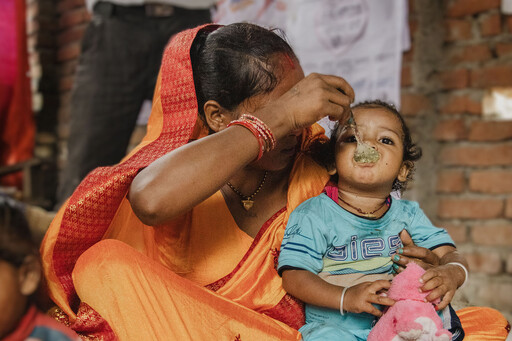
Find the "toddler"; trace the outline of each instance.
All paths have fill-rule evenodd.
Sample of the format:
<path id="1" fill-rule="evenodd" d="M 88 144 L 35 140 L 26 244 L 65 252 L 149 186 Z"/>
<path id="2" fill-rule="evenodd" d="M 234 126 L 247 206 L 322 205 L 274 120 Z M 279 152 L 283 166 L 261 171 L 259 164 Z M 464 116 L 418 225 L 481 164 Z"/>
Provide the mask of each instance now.
<path id="1" fill-rule="evenodd" d="M 393 305 L 394 301 L 385 295 L 394 271 L 398 269 L 392 258 L 399 259 L 402 245 L 400 234 L 407 232 L 417 246 L 429 249 L 439 258 L 439 266 L 428 270 L 422 278 L 424 283 L 422 290 L 433 290 L 427 298 L 431 302 L 440 297 L 443 301 L 436 307 L 439 311 L 448 306 L 455 292 L 465 281 L 467 276 L 466 261 L 456 251 L 454 243 L 446 231 L 433 225 L 415 202 L 395 199 L 390 196 L 391 191 L 401 192 L 412 177 L 415 162 L 421 157 L 421 149 L 412 143 L 410 132 L 400 114 L 392 105 L 379 101 L 360 103 L 353 107 L 353 116 L 347 124 L 338 124 L 333 133 L 330 145 L 331 156 L 328 163 L 333 179 L 338 183 L 329 183 L 322 194 L 304 202 L 292 212 L 287 225 L 280 252 L 278 270 L 283 279 L 283 286 L 288 292 L 306 303 L 306 324 L 300 330 L 305 340 L 366 340 L 376 318 L 382 315 L 380 308 Z M 452 331 L 455 339 L 461 336 L 461 330 L 453 330 L 458 319 L 452 310 L 447 308 L 445 320 L 452 318 L 453 326 L 444 326 Z"/>

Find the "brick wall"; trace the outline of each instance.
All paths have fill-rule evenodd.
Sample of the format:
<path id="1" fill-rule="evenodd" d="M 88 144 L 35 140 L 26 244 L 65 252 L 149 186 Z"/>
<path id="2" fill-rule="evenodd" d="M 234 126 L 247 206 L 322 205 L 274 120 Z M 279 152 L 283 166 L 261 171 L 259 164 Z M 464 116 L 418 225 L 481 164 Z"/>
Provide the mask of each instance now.
<path id="1" fill-rule="evenodd" d="M 472 274 L 469 284 L 457 295 L 456 305 L 483 305 L 497 308 L 512 320 L 512 203 L 512 122 L 490 121 L 482 117 L 482 99 L 488 88 L 495 86 L 512 86 L 512 17 L 500 14 L 500 0 L 409 0 L 412 49 L 404 54 L 402 78 L 402 110 L 411 126 L 414 136 L 424 150 L 424 156 L 418 165 L 415 181 L 405 196 L 417 200 L 436 224 L 447 228 L 470 263 Z M 58 120 L 58 128 L 45 135 L 47 142 L 58 136 L 61 164 L 66 158 L 65 142 L 68 134 L 70 92 L 80 48 L 80 41 L 89 17 L 82 0 L 27 0 L 46 10 L 44 24 L 38 27 L 50 35 L 38 42 L 39 58 L 30 57 L 43 65 L 39 89 L 49 88 L 42 95 L 49 112 L 42 115 L 47 126 Z M 46 110 L 41 108 L 39 115 Z"/>
<path id="2" fill-rule="evenodd" d="M 410 24 L 413 41 L 413 50 L 405 53 L 402 76 L 403 84 L 403 109 L 426 155 L 426 159 L 419 162 L 416 180 L 411 192 L 405 195 L 420 201 L 428 214 L 437 225 L 446 227 L 455 240 L 460 250 L 467 256 L 472 272 L 471 281 L 457 296 L 456 304 L 484 305 L 494 307 L 512 318 L 512 196 L 512 121 L 492 121 L 482 116 L 482 98 L 491 87 L 512 87 L 512 17 L 502 14 L 500 10 L 501 0 L 441 0 L 437 1 L 417 0 L 410 2 Z"/>

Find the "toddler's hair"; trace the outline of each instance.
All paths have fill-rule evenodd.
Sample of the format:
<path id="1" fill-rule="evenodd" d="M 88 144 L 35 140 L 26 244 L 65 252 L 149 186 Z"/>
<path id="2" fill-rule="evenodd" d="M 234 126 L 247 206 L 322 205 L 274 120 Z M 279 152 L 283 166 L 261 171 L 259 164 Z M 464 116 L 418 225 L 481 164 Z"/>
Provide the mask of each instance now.
<path id="1" fill-rule="evenodd" d="M 0 194 L 0 258 L 16 267 L 20 267 L 23 263 L 26 256 L 30 255 L 34 255 L 38 256 L 38 250 L 32 238 L 28 222 L 25 216 L 25 210 L 23 205 L 10 197 Z"/>
<path id="2" fill-rule="evenodd" d="M 413 143 L 410 131 L 404 119 L 394 105 L 380 100 L 372 100 L 359 103 L 353 106 L 352 110 L 359 108 L 371 108 L 369 109 L 383 108 L 391 113 L 399 119 L 403 133 L 403 137 L 402 141 L 403 145 L 403 162 L 410 162 L 410 169 L 406 180 L 404 181 L 395 180 L 392 187 L 392 190 L 402 192 L 406 189 L 408 181 L 412 180 L 415 168 L 415 161 L 419 160 L 422 155 L 422 151 L 420 147 Z M 329 142 L 322 145 L 318 144 L 311 149 L 310 155 L 319 163 L 330 169 L 335 167 L 335 150 L 336 142 L 344 126 L 337 122 L 334 128 Z M 331 180 L 337 182 L 337 174 L 335 174 Z"/>

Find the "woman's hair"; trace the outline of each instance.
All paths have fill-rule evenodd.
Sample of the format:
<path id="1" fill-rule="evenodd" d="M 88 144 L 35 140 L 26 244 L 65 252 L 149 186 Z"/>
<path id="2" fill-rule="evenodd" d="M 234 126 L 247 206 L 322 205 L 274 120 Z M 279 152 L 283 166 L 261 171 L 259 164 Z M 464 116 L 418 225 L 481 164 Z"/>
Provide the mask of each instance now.
<path id="1" fill-rule="evenodd" d="M 395 180 L 392 187 L 393 190 L 402 192 L 405 191 L 408 181 L 412 180 L 415 168 L 414 162 L 420 159 L 422 155 L 422 151 L 420 147 L 413 143 L 410 131 L 404 119 L 395 106 L 386 102 L 379 100 L 372 100 L 359 103 L 353 106 L 352 110 L 359 108 L 365 108 L 374 109 L 383 108 L 399 119 L 403 135 L 402 144 L 403 142 L 403 161 L 410 164 L 409 172 L 406 180 L 404 181 Z M 336 143 L 344 127 L 337 122 L 334 128 L 329 142 L 322 145 L 316 145 L 310 152 L 311 156 L 318 162 L 326 167 L 326 168 L 331 169 L 335 167 L 335 151 Z M 337 182 L 337 174 L 330 180 Z"/>
<path id="2" fill-rule="evenodd" d="M 0 194 L 0 259 L 5 261 L 16 267 L 22 266 L 26 255 L 37 255 L 37 248 L 32 238 L 28 222 L 25 216 L 25 210 L 22 204 L 9 197 Z"/>
<path id="3" fill-rule="evenodd" d="M 247 23 L 236 23 L 221 27 L 212 32 L 205 30 L 200 31 L 194 41 L 191 51 L 191 56 L 199 113 L 200 117 L 204 120 L 204 103 L 209 100 L 216 100 L 224 109 L 233 110 L 246 99 L 256 95 L 268 93 L 272 91 L 278 83 L 278 77 L 275 72 L 276 62 L 271 59 L 279 54 L 283 54 L 292 59 L 297 59 L 292 49 L 286 41 L 272 30 L 266 29 L 256 25 Z"/>

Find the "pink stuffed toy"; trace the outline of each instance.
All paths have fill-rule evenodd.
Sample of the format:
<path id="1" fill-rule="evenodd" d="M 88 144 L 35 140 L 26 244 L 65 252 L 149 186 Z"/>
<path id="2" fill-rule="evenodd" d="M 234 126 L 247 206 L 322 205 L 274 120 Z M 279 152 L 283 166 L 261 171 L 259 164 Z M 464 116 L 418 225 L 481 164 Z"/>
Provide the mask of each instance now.
<path id="1" fill-rule="evenodd" d="M 430 292 L 420 292 L 419 289 L 422 285 L 419 281 L 420 277 L 426 272 L 419 265 L 410 262 L 404 271 L 397 275 L 393 280 L 387 295 L 395 301 L 395 304 L 388 309 L 372 329 L 368 337 L 367 341 L 397 341 L 401 340 L 442 341 L 447 341 L 451 340 L 452 334 L 447 330 L 443 329 L 441 318 L 437 314 L 433 304 L 430 302 L 424 302 L 425 298 Z"/>

